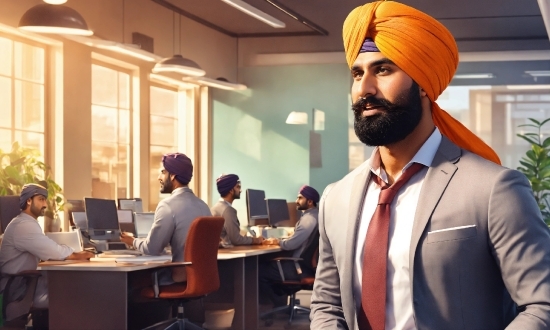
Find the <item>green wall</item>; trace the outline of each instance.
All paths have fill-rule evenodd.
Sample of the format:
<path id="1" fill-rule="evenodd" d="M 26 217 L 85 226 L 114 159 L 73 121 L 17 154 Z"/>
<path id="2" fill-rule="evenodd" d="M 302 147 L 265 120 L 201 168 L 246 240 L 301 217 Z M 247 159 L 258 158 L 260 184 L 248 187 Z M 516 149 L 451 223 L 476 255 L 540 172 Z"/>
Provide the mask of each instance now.
<path id="1" fill-rule="evenodd" d="M 348 123 L 350 79 L 348 68 L 344 65 L 333 64 L 331 65 L 306 65 L 255 67 L 243 68 L 240 72 L 243 81 L 250 88 L 245 91 L 235 91 L 213 90 L 213 97 L 213 190 L 211 205 L 219 198 L 215 184 L 215 180 L 221 173 L 236 173 L 241 179 L 243 189 L 252 188 L 265 190 L 267 198 L 283 198 L 293 202 L 300 186 L 304 184 L 312 185 L 321 193 L 328 184 L 342 178 L 348 171 Z M 322 161 L 322 168 L 309 168 L 309 132 L 312 127 L 312 108 L 325 111 L 325 130 L 321 131 Z M 309 125 L 289 125 L 284 122 L 291 111 L 307 112 L 309 116 Z M 246 224 L 246 207 L 244 198 L 234 203 L 242 224 Z"/>

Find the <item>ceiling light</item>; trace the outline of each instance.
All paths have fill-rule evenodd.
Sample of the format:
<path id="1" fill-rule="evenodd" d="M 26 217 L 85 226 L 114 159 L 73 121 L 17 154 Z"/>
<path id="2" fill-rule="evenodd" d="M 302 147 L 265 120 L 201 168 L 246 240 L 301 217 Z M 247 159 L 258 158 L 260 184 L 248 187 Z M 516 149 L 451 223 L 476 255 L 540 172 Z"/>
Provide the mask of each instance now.
<path id="1" fill-rule="evenodd" d="M 175 55 L 169 58 L 166 58 L 157 63 L 152 70 L 153 73 L 168 72 L 174 72 L 190 76 L 194 76 L 197 77 L 205 75 L 205 71 L 201 69 L 199 65 L 193 61 L 182 57 L 181 55 Z"/>
<path id="2" fill-rule="evenodd" d="M 488 79 L 496 77 L 491 73 L 477 73 L 475 74 L 457 74 L 452 78 L 457 79 Z"/>
<path id="3" fill-rule="evenodd" d="M 226 78 L 221 78 L 213 79 L 205 77 L 200 77 L 198 78 L 183 78 L 184 81 L 195 82 L 207 86 L 227 90 L 246 90 L 247 86 L 243 84 L 233 83 L 229 82 Z"/>
<path id="4" fill-rule="evenodd" d="M 254 7 L 243 1 L 239 0 L 221 0 L 224 2 L 245 13 L 271 26 L 275 28 L 285 28 L 286 24 L 270 15 Z"/>
<path id="5" fill-rule="evenodd" d="M 67 2 L 67 0 L 42 0 L 46 3 L 54 5 L 58 5 L 63 4 Z"/>
<path id="6" fill-rule="evenodd" d="M 88 36 L 94 34 L 88 27 L 84 19 L 78 12 L 71 8 L 63 5 L 39 4 L 26 11 L 20 20 L 18 27 L 23 30 L 42 33 L 50 33 Z"/>
<path id="7" fill-rule="evenodd" d="M 163 58 L 159 56 L 144 50 L 140 49 L 137 45 L 133 45 L 123 44 L 116 42 L 107 40 L 91 38 L 84 37 L 78 36 L 65 36 L 65 38 L 84 44 L 88 46 L 112 51 L 131 56 L 140 59 L 151 62 L 156 62 Z"/>
<path id="8" fill-rule="evenodd" d="M 308 124 L 308 114 L 305 112 L 300 112 L 292 111 L 288 116 L 286 120 L 286 124 L 290 124 L 303 125 Z"/>
<path id="9" fill-rule="evenodd" d="M 532 76 L 533 77 L 549 77 L 550 75 L 550 71 L 548 70 L 538 70 L 536 71 L 525 71 L 525 73 Z"/>

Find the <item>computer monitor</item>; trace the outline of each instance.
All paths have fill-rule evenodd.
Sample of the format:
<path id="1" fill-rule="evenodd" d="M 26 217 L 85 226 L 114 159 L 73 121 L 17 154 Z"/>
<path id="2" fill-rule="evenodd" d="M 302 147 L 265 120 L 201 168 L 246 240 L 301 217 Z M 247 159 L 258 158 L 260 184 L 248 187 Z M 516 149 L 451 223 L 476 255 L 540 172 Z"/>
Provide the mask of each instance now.
<path id="1" fill-rule="evenodd" d="M 86 212 L 82 211 L 73 212 L 75 211 L 69 213 L 73 216 L 72 217 L 74 222 L 74 225 L 82 231 L 87 231 L 88 227 L 87 226 Z"/>
<path id="2" fill-rule="evenodd" d="M 125 199 L 121 198 L 119 199 L 118 200 L 118 209 L 125 209 L 130 210 L 133 212 L 143 212 L 142 201 L 140 198 L 130 199 Z"/>
<path id="3" fill-rule="evenodd" d="M 135 226 L 133 220 L 133 212 L 130 210 L 119 210 L 121 209 L 117 210 L 118 215 L 118 219 L 120 230 L 123 232 L 129 232 L 135 235 Z"/>
<path id="4" fill-rule="evenodd" d="M 21 211 L 19 204 L 19 196 L 0 196 L 0 222 L 2 233 L 4 232 L 7 226 L 15 216 L 16 217 Z"/>
<path id="5" fill-rule="evenodd" d="M 268 212 L 269 224 L 272 227 L 277 227 L 278 223 L 291 219 L 290 218 L 287 202 L 285 199 L 266 199 L 267 208 Z"/>
<path id="6" fill-rule="evenodd" d="M 265 194 L 264 190 L 248 189 L 246 191 L 246 201 L 248 217 L 248 222 L 250 226 L 255 225 L 259 225 L 263 224 L 267 225 L 268 213 L 266 205 Z"/>
<path id="7" fill-rule="evenodd" d="M 88 233 L 92 239 L 101 240 L 118 239 L 120 234 L 116 202 L 113 200 L 93 198 L 85 198 L 85 204 L 88 229 Z"/>
<path id="8" fill-rule="evenodd" d="M 72 213 L 73 212 L 83 212 L 85 211 L 84 202 L 83 200 L 76 200 L 68 199 L 66 203 L 65 203 L 67 210 L 69 214 L 69 221 L 71 226 L 72 226 L 76 225 L 73 218 Z"/>
<path id="9" fill-rule="evenodd" d="M 147 237 L 153 225 L 154 221 L 154 213 L 152 212 L 138 212 L 134 213 L 134 220 L 136 235 L 136 237 L 140 238 L 144 238 Z"/>

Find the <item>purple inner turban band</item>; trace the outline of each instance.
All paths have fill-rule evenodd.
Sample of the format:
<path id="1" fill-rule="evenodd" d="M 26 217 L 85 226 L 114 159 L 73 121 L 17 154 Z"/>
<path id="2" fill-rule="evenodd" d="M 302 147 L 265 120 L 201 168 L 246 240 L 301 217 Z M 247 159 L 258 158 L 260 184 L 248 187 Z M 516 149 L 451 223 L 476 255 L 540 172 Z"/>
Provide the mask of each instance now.
<path id="1" fill-rule="evenodd" d="M 23 209 L 28 199 L 33 197 L 36 195 L 42 195 L 47 198 L 48 197 L 48 193 L 46 188 L 38 184 L 28 184 L 24 185 L 21 192 L 19 201 L 20 203 L 20 208 Z"/>
<path id="2" fill-rule="evenodd" d="M 162 162 L 165 169 L 170 173 L 175 175 L 177 180 L 181 183 L 185 185 L 189 183 L 193 175 L 193 166 L 191 160 L 185 155 L 181 153 L 173 153 L 169 154 L 165 154 L 162 158 Z"/>
<path id="3" fill-rule="evenodd" d="M 373 40 L 369 38 L 366 38 L 361 48 L 359 53 L 372 52 L 380 52 Z"/>
<path id="4" fill-rule="evenodd" d="M 233 174 L 228 174 L 226 175 L 220 176 L 216 181 L 218 191 L 222 197 L 227 195 L 238 183 L 239 182 L 239 178 L 237 175 Z"/>
<path id="5" fill-rule="evenodd" d="M 311 200 L 316 203 L 318 203 L 320 198 L 319 193 L 313 188 L 309 186 L 305 185 L 304 185 L 300 188 L 299 193 L 307 199 Z"/>

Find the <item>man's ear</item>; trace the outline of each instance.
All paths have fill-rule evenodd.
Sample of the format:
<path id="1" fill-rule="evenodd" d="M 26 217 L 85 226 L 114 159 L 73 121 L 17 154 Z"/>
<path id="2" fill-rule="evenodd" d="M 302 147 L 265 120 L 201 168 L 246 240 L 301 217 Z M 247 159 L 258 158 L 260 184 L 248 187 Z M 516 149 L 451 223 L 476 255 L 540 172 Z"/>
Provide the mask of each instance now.
<path id="1" fill-rule="evenodd" d="M 419 89 L 420 93 L 420 96 L 423 97 L 427 97 L 427 93 L 420 87 Z"/>
<path id="2" fill-rule="evenodd" d="M 175 178 L 175 174 L 171 174 L 169 175 L 170 181 L 173 181 Z"/>

